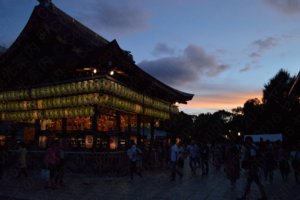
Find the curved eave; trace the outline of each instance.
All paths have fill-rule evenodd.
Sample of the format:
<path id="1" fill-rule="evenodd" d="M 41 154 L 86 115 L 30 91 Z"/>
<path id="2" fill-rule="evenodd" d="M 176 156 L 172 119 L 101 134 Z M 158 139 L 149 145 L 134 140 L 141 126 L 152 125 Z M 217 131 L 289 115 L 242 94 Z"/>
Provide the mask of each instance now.
<path id="1" fill-rule="evenodd" d="M 121 49 L 116 40 L 114 40 L 110 43 L 112 55 L 114 55 L 114 59 L 118 60 L 117 63 L 120 63 L 119 68 L 125 71 L 131 75 L 130 79 L 133 83 L 132 84 L 136 86 L 141 91 L 151 95 L 156 96 L 165 100 L 171 103 L 176 103 L 176 102 L 185 104 L 193 98 L 194 94 L 192 94 L 180 91 L 167 85 L 146 72 L 137 65 L 135 63 L 131 56 L 125 51 Z"/>

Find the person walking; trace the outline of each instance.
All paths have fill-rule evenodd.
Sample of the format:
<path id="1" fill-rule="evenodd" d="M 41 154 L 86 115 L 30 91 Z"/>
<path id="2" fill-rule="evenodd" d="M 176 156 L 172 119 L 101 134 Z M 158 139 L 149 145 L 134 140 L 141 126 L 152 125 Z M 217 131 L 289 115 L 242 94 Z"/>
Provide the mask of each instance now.
<path id="1" fill-rule="evenodd" d="M 187 150 L 189 154 L 190 159 L 189 162 L 190 167 L 192 174 L 196 175 L 196 171 L 200 164 L 200 149 L 198 145 L 195 141 L 192 141 L 190 145 L 187 148 Z"/>
<path id="2" fill-rule="evenodd" d="M 3 177 L 4 173 L 5 157 L 6 157 L 4 148 L 1 144 L 0 146 L 0 181 Z"/>
<path id="3" fill-rule="evenodd" d="M 50 174 L 49 180 L 46 181 L 45 189 L 50 187 L 50 188 L 54 189 L 57 187 L 57 183 L 58 179 L 57 180 L 60 158 L 59 144 L 57 140 L 55 140 L 48 148 L 45 155 L 45 160 L 44 160 L 46 168 L 49 170 Z"/>
<path id="4" fill-rule="evenodd" d="M 64 170 L 65 160 L 64 147 L 65 149 L 64 143 L 65 145 L 64 140 L 59 140 L 58 152 L 59 156 L 59 160 L 57 168 L 57 176 L 55 178 L 55 182 L 60 186 L 64 186 Z"/>
<path id="5" fill-rule="evenodd" d="M 26 177 L 28 176 L 27 169 L 27 149 L 24 142 L 20 142 L 19 147 L 17 151 L 19 156 L 18 157 L 18 162 L 19 168 L 18 173 L 16 178 Z"/>
<path id="6" fill-rule="evenodd" d="M 271 185 L 273 182 L 273 172 L 277 165 L 276 157 L 275 155 L 275 151 L 274 151 L 272 143 L 268 140 L 267 140 L 264 147 L 263 152 L 262 158 L 263 156 L 264 172 L 265 180 L 269 182 Z"/>
<path id="7" fill-rule="evenodd" d="M 247 171 L 247 177 L 245 189 L 241 198 L 237 198 L 237 200 L 246 200 L 250 192 L 250 189 L 253 182 L 255 182 L 260 192 L 261 196 L 262 197 L 258 199 L 261 200 L 267 200 L 267 197 L 259 176 L 259 167 L 258 154 L 257 147 L 254 145 L 253 140 L 251 136 L 247 136 L 245 139 L 245 154 L 244 163 L 246 163 L 244 166 Z"/>
<path id="8" fill-rule="evenodd" d="M 209 171 L 209 148 L 206 142 L 204 142 L 201 146 L 200 150 L 201 152 L 201 160 L 202 172 L 202 176 L 207 175 L 208 175 Z"/>
<path id="9" fill-rule="evenodd" d="M 172 144 L 170 151 L 170 156 L 171 172 L 171 181 L 174 181 L 176 178 L 176 174 L 178 174 L 182 179 L 183 175 L 177 168 L 177 163 L 179 154 L 179 150 L 178 145 L 175 139 L 173 139 L 172 142 L 173 146 Z"/>
<path id="10" fill-rule="evenodd" d="M 130 142 L 131 146 L 130 147 L 127 151 L 127 153 L 130 163 L 130 176 L 132 181 L 134 177 L 134 174 L 136 174 L 141 177 L 142 177 L 142 176 L 141 172 L 137 170 L 137 160 L 138 154 L 142 154 L 142 152 L 136 145 L 134 140 L 131 140 Z"/>
<path id="11" fill-rule="evenodd" d="M 279 166 L 280 173 L 283 181 L 287 181 L 288 180 L 288 176 L 290 172 L 290 169 L 289 160 L 291 156 L 286 143 L 282 143 L 280 147 L 278 152 Z"/>
<path id="12" fill-rule="evenodd" d="M 300 140 L 296 146 L 295 152 L 294 150 L 292 153 L 292 165 L 294 172 L 295 179 L 296 183 L 300 184 Z"/>
<path id="13" fill-rule="evenodd" d="M 239 179 L 240 175 L 240 171 L 239 154 L 239 150 L 235 143 L 228 143 L 225 150 L 225 170 L 227 179 L 231 182 L 230 183 L 231 187 L 234 187 L 237 180 Z"/>
<path id="14" fill-rule="evenodd" d="M 178 169 L 181 173 L 183 176 L 184 168 L 185 153 L 182 143 L 179 143 L 178 146 L 179 151 L 178 154 L 177 165 Z"/>

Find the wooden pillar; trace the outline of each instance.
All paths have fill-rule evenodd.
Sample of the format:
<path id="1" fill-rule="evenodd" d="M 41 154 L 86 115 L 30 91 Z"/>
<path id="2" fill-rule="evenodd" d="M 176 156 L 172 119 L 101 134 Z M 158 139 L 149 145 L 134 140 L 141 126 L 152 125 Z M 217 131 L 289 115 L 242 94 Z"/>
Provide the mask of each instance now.
<path id="1" fill-rule="evenodd" d="M 137 143 L 140 144 L 141 142 L 141 115 L 138 114 L 137 117 Z"/>
<path id="2" fill-rule="evenodd" d="M 150 151 L 152 151 L 154 143 L 154 123 L 155 125 L 154 119 L 155 118 L 151 117 L 150 124 L 150 132 L 151 136 L 150 143 Z"/>
<path id="3" fill-rule="evenodd" d="M 100 113 L 96 105 L 94 107 L 94 115 L 90 117 L 91 121 L 92 130 L 93 134 L 93 148 L 95 151 L 96 147 L 98 134 L 98 125 L 97 121 L 98 123 L 98 118 L 100 117 Z"/>
<path id="4" fill-rule="evenodd" d="M 119 111 L 116 111 L 116 129 L 118 133 L 119 135 L 121 131 L 121 116 Z"/>
<path id="5" fill-rule="evenodd" d="M 35 132 L 34 139 L 37 145 L 38 145 L 39 141 L 39 137 L 41 132 L 41 129 L 40 120 L 36 119 L 35 122 L 34 126 L 35 128 Z"/>
<path id="6" fill-rule="evenodd" d="M 61 119 L 62 121 L 61 130 L 62 128 L 61 133 L 61 138 L 66 138 L 67 136 L 67 118 L 63 118 Z"/>
<path id="7" fill-rule="evenodd" d="M 128 129 L 126 137 L 126 144 L 129 144 L 130 140 L 129 142 L 130 139 L 131 134 L 132 136 L 132 128 L 131 121 L 132 123 L 131 119 L 131 115 L 129 113 L 127 116 Z"/>
<path id="8" fill-rule="evenodd" d="M 132 115 L 128 114 L 128 122 L 127 120 L 128 126 L 128 131 L 131 135 L 131 130 L 132 132 L 131 127 L 132 127 L 131 124 L 131 116 Z"/>
<path id="9" fill-rule="evenodd" d="M 116 127 L 118 142 L 118 147 L 116 148 L 120 149 L 121 134 L 121 116 L 119 111 L 116 111 Z"/>

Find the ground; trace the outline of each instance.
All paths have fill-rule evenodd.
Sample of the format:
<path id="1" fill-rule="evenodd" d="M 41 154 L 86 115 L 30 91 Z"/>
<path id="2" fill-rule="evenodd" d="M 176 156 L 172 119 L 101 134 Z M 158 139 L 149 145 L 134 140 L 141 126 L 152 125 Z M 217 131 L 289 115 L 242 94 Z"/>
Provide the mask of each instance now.
<path id="1" fill-rule="evenodd" d="M 234 200 L 241 195 L 245 184 L 245 174 L 243 172 L 235 187 L 231 187 L 223 171 L 217 171 L 212 168 L 208 176 L 192 175 L 187 165 L 185 165 L 183 180 L 177 179 L 174 181 L 170 181 L 170 173 L 167 169 L 161 170 L 144 171 L 142 178 L 136 176 L 132 182 L 129 176 L 117 177 L 101 177 L 92 175 L 67 173 L 65 177 L 65 186 L 57 189 L 43 189 L 44 184 L 40 177 L 39 171 L 30 171 L 30 175 L 26 178 L 16 179 L 12 170 L 7 171 L 4 177 L 0 182 L 0 199 L 11 200 L 65 200 L 69 199 L 76 200 L 82 199 L 86 200 L 111 199 L 132 200 L 136 199 L 167 200 L 182 200 Z M 295 200 L 300 199 L 300 184 L 296 184 L 292 172 L 288 181 L 282 181 L 278 171 L 276 170 L 273 184 L 269 184 L 265 181 L 263 181 L 264 186 L 269 199 L 276 200 L 287 200 L 285 199 Z M 259 198 L 260 196 L 255 185 L 253 185 L 249 200 Z"/>

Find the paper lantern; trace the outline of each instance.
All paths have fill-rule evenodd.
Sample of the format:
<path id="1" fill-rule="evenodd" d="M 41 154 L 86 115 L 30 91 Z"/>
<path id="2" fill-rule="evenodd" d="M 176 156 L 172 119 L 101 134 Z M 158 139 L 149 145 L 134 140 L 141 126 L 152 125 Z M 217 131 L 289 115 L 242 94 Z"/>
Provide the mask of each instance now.
<path id="1" fill-rule="evenodd" d="M 38 115 L 38 119 L 43 119 L 44 118 L 43 115 L 42 111 L 38 111 L 37 113 Z"/>
<path id="2" fill-rule="evenodd" d="M 84 92 L 88 92 L 89 86 L 88 85 L 88 81 L 83 81 L 83 90 Z"/>
<path id="3" fill-rule="evenodd" d="M 95 86 L 94 80 L 89 80 L 88 83 L 88 91 L 90 92 L 94 92 L 96 87 Z"/>
<path id="4" fill-rule="evenodd" d="M 66 102 L 67 106 L 71 106 L 72 102 L 72 98 L 70 97 L 66 97 Z"/>
<path id="5" fill-rule="evenodd" d="M 54 86 L 50 87 L 50 94 L 51 96 L 55 96 L 56 94 L 56 88 L 57 87 Z"/>
<path id="6" fill-rule="evenodd" d="M 95 112 L 94 108 L 93 107 L 89 107 L 88 109 L 89 113 L 89 116 L 94 116 Z"/>
<path id="7" fill-rule="evenodd" d="M 100 90 L 105 90 L 105 84 L 106 84 L 104 79 L 101 79 L 99 80 Z"/>
<path id="8" fill-rule="evenodd" d="M 73 94 L 77 92 L 76 89 L 77 91 L 76 87 L 76 83 L 72 82 L 74 83 L 71 83 L 71 93 Z"/>
<path id="9" fill-rule="evenodd" d="M 69 110 L 68 109 L 64 109 L 63 112 L 63 116 L 67 118 L 68 116 L 69 118 Z"/>
<path id="10" fill-rule="evenodd" d="M 32 118 L 34 119 L 38 119 L 38 112 L 36 111 L 32 111 L 31 115 L 32 113 Z"/>
<path id="11" fill-rule="evenodd" d="M 93 146 L 93 136 L 91 135 L 86 135 L 85 140 L 85 144 L 87 149 L 91 149 Z"/>
<path id="12" fill-rule="evenodd" d="M 36 98 L 37 96 L 37 91 L 34 87 L 31 91 L 31 94 L 32 98 Z"/>
<path id="13" fill-rule="evenodd" d="M 93 95 L 92 93 L 92 100 L 93 98 L 92 102 L 93 104 L 97 104 L 97 103 L 99 99 L 99 94 L 98 93 L 94 93 Z"/>
<path id="14" fill-rule="evenodd" d="M 67 83 L 69 84 L 66 84 L 67 94 L 71 94 L 72 92 L 72 88 L 71 83 Z"/>
<path id="15" fill-rule="evenodd" d="M 94 82 L 95 87 L 95 91 L 99 91 L 101 88 L 101 83 L 99 79 L 95 79 Z"/>
<path id="16" fill-rule="evenodd" d="M 61 85 L 61 94 L 67 94 L 67 91 L 66 84 L 62 84 L 64 85 Z"/>

